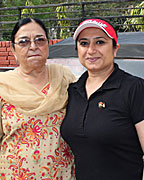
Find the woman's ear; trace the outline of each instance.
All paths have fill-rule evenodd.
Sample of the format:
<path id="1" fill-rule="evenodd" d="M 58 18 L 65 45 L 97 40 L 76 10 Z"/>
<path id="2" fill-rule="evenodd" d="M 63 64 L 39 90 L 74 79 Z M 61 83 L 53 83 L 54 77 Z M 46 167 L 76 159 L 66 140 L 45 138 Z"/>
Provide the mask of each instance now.
<path id="1" fill-rule="evenodd" d="M 15 50 L 13 45 L 11 41 L 10 46 L 12 52 L 13 54 Z"/>
<path id="2" fill-rule="evenodd" d="M 117 44 L 115 49 L 114 50 L 114 57 L 116 57 L 117 52 L 120 46 L 121 45 Z"/>
<path id="3" fill-rule="evenodd" d="M 15 53 L 15 49 L 13 45 L 11 44 L 13 43 L 10 43 L 10 47 L 13 54 L 18 64 L 18 62 L 17 57 Z"/>

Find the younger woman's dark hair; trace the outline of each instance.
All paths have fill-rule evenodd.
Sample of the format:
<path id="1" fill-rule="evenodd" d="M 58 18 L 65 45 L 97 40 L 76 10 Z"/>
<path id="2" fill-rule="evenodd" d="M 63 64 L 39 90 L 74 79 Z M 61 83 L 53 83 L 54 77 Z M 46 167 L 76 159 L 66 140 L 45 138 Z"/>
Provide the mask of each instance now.
<path id="1" fill-rule="evenodd" d="M 110 21 L 100 17 L 96 17 L 91 19 L 100 19 L 105 21 L 111 25 L 115 31 L 116 33 L 117 38 L 118 36 L 117 29 L 116 28 Z M 116 48 L 117 46 L 117 45 L 114 39 L 112 39 L 113 43 L 113 48 Z M 75 42 L 75 50 L 77 50 L 77 43 L 79 36 L 78 36 Z M 84 21 L 85 20 L 90 19 L 88 18 L 83 18 L 81 22 L 80 23 Z"/>
<path id="2" fill-rule="evenodd" d="M 43 22 L 40 20 L 36 18 L 22 18 L 24 19 L 20 19 L 15 25 L 12 31 L 11 38 L 11 40 L 13 48 L 14 48 L 15 38 L 16 33 L 17 33 L 21 26 L 22 27 L 24 25 L 25 25 L 33 21 L 40 25 L 41 27 L 44 31 L 46 35 L 46 36 L 48 40 L 48 35 L 47 30 Z"/>

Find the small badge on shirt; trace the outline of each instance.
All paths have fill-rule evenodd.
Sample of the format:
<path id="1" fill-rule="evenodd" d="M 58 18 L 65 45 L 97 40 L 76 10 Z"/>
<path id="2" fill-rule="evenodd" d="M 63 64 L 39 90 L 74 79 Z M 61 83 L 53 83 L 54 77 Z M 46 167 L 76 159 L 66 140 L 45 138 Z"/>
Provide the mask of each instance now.
<path id="1" fill-rule="evenodd" d="M 106 107 L 105 103 L 101 101 L 101 102 L 98 103 L 98 107 L 101 108 L 105 108 Z"/>

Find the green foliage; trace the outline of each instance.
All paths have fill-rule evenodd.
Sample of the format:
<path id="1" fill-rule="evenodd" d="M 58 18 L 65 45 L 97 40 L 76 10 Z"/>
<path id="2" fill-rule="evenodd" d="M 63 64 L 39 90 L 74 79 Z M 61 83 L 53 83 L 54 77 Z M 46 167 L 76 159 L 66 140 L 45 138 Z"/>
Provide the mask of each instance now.
<path id="1" fill-rule="evenodd" d="M 70 35 L 69 30 L 70 32 L 69 28 L 63 28 L 64 25 L 65 27 L 70 26 L 70 22 L 66 20 L 59 20 L 58 23 L 58 24 L 61 28 L 60 29 L 60 37 L 61 39 L 68 38 Z M 64 19 L 66 18 L 66 12 L 65 14 L 66 10 L 66 6 L 60 6 L 56 8 L 57 16 L 58 19 Z"/>
<path id="2" fill-rule="evenodd" d="M 31 16 L 35 11 L 36 10 L 31 8 L 29 9 L 23 9 L 21 13 L 22 14 L 22 18 L 26 17 L 25 16 L 26 14 L 27 17 L 31 17 Z M 25 6 L 33 6 L 33 3 L 28 0 L 27 0 L 25 4 Z"/>
<path id="3" fill-rule="evenodd" d="M 140 8 L 140 9 L 131 9 L 126 12 L 125 15 L 129 15 L 133 16 L 138 15 L 144 15 L 144 9 L 141 8 L 143 8 L 144 8 L 144 1 L 139 4 L 134 7 L 136 8 Z M 143 24 L 144 20 L 144 17 L 136 18 L 137 17 L 133 18 L 127 18 L 125 22 L 123 23 L 127 25 L 132 24 Z M 126 26 L 126 30 L 130 30 L 130 28 L 135 31 L 144 31 L 144 25 L 133 25 L 130 27 L 131 26 Z"/>
<path id="4" fill-rule="evenodd" d="M 23 0 L 7 0 L 3 1 L 4 8 L 5 7 L 9 7 L 20 6 L 24 6 L 25 5 L 25 1 Z"/>
<path id="5" fill-rule="evenodd" d="M 50 39 L 57 38 L 66 38 L 72 36 L 73 33 L 77 26 L 84 17 L 88 18 L 103 17 L 110 21 L 112 24 L 116 25 L 118 32 L 128 30 L 128 24 L 134 23 L 133 21 L 135 20 L 135 24 L 138 23 L 143 23 L 144 19 L 142 18 L 131 18 L 131 21 L 130 21 L 124 17 L 126 15 L 131 15 L 132 11 L 125 11 L 121 9 L 126 8 L 131 6 L 136 7 L 138 2 L 135 0 L 127 2 L 121 0 L 118 4 L 114 1 L 111 3 L 104 3 L 88 4 L 83 6 L 84 10 L 83 13 L 82 6 L 82 2 L 95 1 L 93 0 L 4 0 L 0 6 L 1 7 L 15 7 L 15 9 L 7 10 L 0 10 L 0 16 L 1 14 L 0 21 L 0 35 L 0 39 L 10 40 L 10 35 L 13 27 L 15 23 L 19 18 L 19 11 L 18 7 L 24 7 L 22 10 L 22 17 L 28 16 L 40 19 L 44 22 L 48 31 Z M 27 9 L 25 6 L 56 4 L 60 4 L 62 3 L 79 3 L 78 5 L 66 6 L 58 6 L 58 5 L 39 8 L 33 8 Z M 132 14 L 144 14 L 143 10 L 134 9 Z M 140 30 L 144 30 L 142 27 L 141 29 L 137 26 L 131 26 L 131 31 L 135 30 L 136 31 Z M 98 0 L 94 2 L 99 2 L 102 0 Z M 125 26 L 122 25 L 125 21 Z M 121 19 L 122 14 L 124 16 Z M 144 6 L 141 2 L 142 7 Z"/>

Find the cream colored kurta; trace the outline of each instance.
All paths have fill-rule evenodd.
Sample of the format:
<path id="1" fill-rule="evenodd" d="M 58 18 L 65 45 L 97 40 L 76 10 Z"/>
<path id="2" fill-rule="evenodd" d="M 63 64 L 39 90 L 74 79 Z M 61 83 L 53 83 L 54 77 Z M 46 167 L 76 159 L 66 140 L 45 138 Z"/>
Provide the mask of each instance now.
<path id="1" fill-rule="evenodd" d="M 68 180 L 75 179 L 73 175 L 72 175 L 74 171 L 73 156 L 69 147 L 63 140 L 60 135 L 60 126 L 65 114 L 65 108 L 67 101 L 67 91 L 68 85 L 75 79 L 71 72 L 59 65 L 48 65 L 49 75 L 49 83 L 40 91 L 39 91 L 23 80 L 17 75 L 16 71 L 12 71 L 3 73 L 0 73 L 0 91 L 2 106 L 2 113 L 0 134 L 1 134 L 0 166 L 0 177 L 7 180 L 15 180 L 19 179 L 29 180 L 33 179 L 38 180 Z"/>

